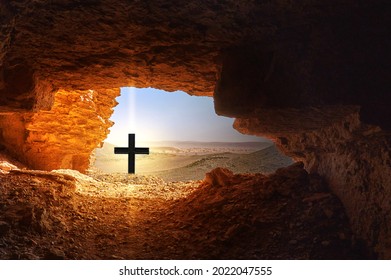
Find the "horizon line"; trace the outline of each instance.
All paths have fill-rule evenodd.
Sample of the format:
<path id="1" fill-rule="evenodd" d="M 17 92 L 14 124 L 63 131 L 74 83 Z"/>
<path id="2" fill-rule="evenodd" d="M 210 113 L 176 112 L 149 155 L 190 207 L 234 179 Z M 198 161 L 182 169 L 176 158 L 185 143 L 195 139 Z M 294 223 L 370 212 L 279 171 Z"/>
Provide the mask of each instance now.
<path id="1" fill-rule="evenodd" d="M 145 141 L 142 140 L 137 142 L 151 143 L 168 142 L 173 142 L 192 143 L 273 143 L 273 140 L 263 139 L 260 141 L 220 141 L 212 140 L 214 141 L 198 140 L 163 140 Z M 102 141 L 105 143 L 114 144 L 114 143 L 106 141 Z"/>

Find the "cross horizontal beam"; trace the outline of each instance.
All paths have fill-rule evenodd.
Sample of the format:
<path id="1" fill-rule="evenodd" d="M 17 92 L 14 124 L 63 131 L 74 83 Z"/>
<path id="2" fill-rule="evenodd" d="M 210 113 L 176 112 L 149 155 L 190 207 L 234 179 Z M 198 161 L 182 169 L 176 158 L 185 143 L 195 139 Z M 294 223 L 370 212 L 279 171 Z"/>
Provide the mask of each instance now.
<path id="1" fill-rule="evenodd" d="M 115 147 L 114 149 L 114 153 L 117 154 L 129 154 L 129 151 L 134 151 L 135 154 L 149 154 L 149 148 L 132 148 L 134 149 L 123 147 Z"/>

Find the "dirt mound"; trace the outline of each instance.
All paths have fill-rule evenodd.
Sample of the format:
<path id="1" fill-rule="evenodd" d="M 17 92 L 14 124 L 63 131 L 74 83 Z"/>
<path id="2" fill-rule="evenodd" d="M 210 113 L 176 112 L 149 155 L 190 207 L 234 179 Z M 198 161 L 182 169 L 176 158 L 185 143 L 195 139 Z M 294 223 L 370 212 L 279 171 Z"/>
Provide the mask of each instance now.
<path id="1" fill-rule="evenodd" d="M 188 245 L 185 251 L 193 252 L 192 258 L 265 259 L 336 259 L 355 258 L 359 257 L 352 247 L 352 236 L 344 210 L 339 200 L 327 190 L 325 182 L 318 175 L 309 175 L 303 168 L 302 163 L 297 163 L 289 167 L 280 169 L 274 174 L 267 176 L 260 174 L 250 175 L 235 175 L 227 169 L 218 168 L 208 173 L 201 187 L 185 199 L 179 202 L 171 208 L 174 213 L 180 213 L 181 217 L 177 227 L 186 229 L 189 239 L 180 243 Z M 208 249 L 201 251 L 196 249 L 200 247 Z"/>
<path id="2" fill-rule="evenodd" d="M 72 217 L 68 216 L 67 213 L 74 212 L 69 202 L 75 194 L 75 180 L 72 176 L 36 171 L 27 171 L 11 170 L 9 174 L 0 176 L 0 191 L 1 195 L 0 206 L 0 259 L 18 259 L 57 258 L 62 259 L 66 256 L 62 253 L 56 256 L 53 255 L 55 251 L 60 252 L 54 245 L 57 236 L 50 233 L 61 233 L 66 234 L 69 230 L 69 221 Z"/>

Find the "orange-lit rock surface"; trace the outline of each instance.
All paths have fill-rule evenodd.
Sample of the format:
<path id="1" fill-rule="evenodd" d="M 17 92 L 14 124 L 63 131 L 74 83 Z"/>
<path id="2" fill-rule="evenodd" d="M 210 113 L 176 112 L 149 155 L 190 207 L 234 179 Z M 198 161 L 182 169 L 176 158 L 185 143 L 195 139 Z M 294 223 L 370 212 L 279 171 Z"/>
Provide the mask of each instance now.
<path id="1" fill-rule="evenodd" d="M 389 1 L 383 0 L 360 1 L 348 0 L 306 0 L 299 3 L 288 1 L 178 1 L 174 0 L 132 1 L 99 0 L 77 1 L 59 0 L 51 1 L 1 1 L 0 6 L 0 144 L 15 157 L 33 168 L 48 169 L 69 167 L 84 171 L 88 165 L 88 155 L 104 138 L 110 125 L 108 119 L 120 86 L 154 87 L 166 90 L 183 90 L 191 94 L 213 96 L 217 114 L 238 118 L 234 127 L 244 133 L 262 135 L 272 138 L 285 153 L 303 161 L 309 172 L 317 172 L 325 177 L 346 208 L 357 238 L 362 239 L 382 258 L 391 258 L 390 130 L 391 126 L 390 70 Z"/>
<path id="2" fill-rule="evenodd" d="M 37 112 L 12 112 L 5 114 L 0 114 L 0 124 L 2 135 L 2 144 L 10 153 L 29 166 L 36 169 L 50 170 L 60 168 L 67 168 L 79 170 L 86 170 L 90 164 L 89 159 L 92 152 L 97 146 L 108 134 L 108 129 L 113 124 L 108 119 L 112 113 L 112 109 L 116 104 L 115 97 L 119 95 L 119 89 L 112 90 L 102 90 L 98 92 L 93 90 L 81 91 L 72 91 L 58 90 L 54 96 L 54 103 L 51 110 L 41 110 Z"/>

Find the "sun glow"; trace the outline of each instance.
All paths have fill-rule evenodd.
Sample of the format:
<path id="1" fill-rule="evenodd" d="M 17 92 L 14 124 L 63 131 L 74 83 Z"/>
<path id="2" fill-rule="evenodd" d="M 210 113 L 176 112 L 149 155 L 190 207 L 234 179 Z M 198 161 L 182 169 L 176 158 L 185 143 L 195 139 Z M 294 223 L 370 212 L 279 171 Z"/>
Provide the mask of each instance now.
<path id="1" fill-rule="evenodd" d="M 229 142 L 262 141 L 259 137 L 243 135 L 236 131 L 232 127 L 233 119 L 219 116 L 214 112 L 213 99 L 210 97 L 199 97 L 191 96 L 183 92 L 167 92 L 151 88 L 142 89 L 130 88 L 121 88 L 121 96 L 117 98 L 118 104 L 114 109 L 114 113 L 111 118 L 114 124 L 106 141 L 113 144 L 123 146 L 127 145 L 127 134 L 132 133 L 136 134 L 136 145 L 147 145 L 152 141 L 192 141 L 215 142 Z"/>
<path id="2" fill-rule="evenodd" d="M 114 113 L 111 119 L 114 123 L 113 127 L 110 129 L 110 133 L 105 141 L 111 143 L 118 145 L 125 146 L 127 145 L 127 134 L 132 133 L 136 134 L 136 141 L 137 145 L 142 145 L 149 141 L 152 139 L 159 139 L 159 131 L 158 127 L 151 122 L 151 124 L 147 126 L 143 125 L 145 122 L 137 122 L 137 109 L 138 95 L 135 88 L 126 88 L 121 91 L 121 96 L 116 100 L 120 103 L 114 108 Z"/>

